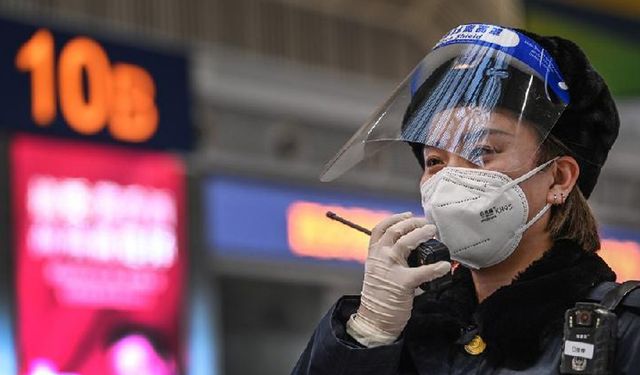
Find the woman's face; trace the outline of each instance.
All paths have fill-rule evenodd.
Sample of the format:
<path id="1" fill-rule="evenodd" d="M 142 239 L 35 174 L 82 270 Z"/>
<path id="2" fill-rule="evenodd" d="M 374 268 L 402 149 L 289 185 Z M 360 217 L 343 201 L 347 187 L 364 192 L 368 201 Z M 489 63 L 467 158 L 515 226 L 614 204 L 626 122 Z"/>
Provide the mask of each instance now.
<path id="1" fill-rule="evenodd" d="M 475 164 L 460 156 L 455 153 L 434 147 L 425 146 L 423 152 L 425 167 L 421 180 L 421 184 L 425 182 L 444 167 L 462 167 L 498 171 L 504 173 L 513 179 L 521 176 L 537 166 L 538 152 L 540 141 L 538 136 L 531 126 L 517 123 L 517 119 L 508 113 L 500 112 L 492 112 L 490 125 L 485 126 L 483 130 L 485 134 L 473 147 L 472 153 L 479 162 Z M 546 204 L 546 199 L 549 186 L 548 178 L 544 178 L 545 171 L 542 171 L 520 184 L 528 199 L 531 208 L 530 217 Z"/>

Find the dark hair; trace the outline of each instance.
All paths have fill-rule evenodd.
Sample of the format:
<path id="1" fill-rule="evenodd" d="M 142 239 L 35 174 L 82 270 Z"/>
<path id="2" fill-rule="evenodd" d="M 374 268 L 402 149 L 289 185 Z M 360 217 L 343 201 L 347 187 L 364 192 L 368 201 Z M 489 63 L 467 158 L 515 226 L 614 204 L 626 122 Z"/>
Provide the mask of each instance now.
<path id="1" fill-rule="evenodd" d="M 582 50 L 572 41 L 556 36 L 541 36 L 525 30 L 513 29 L 526 35 L 542 46 L 555 60 L 569 89 L 570 97 L 570 102 L 550 132 L 575 155 L 580 167 L 580 174 L 577 184 L 584 198 L 588 198 L 594 189 L 602 167 L 606 161 L 609 151 L 617 138 L 620 122 L 616 106 L 606 83 L 601 75 L 595 70 Z"/>
<path id="2" fill-rule="evenodd" d="M 594 252 L 600 249 L 600 239 L 597 228 L 597 222 L 581 190 L 576 186 L 570 191 L 563 204 L 557 205 L 553 205 L 550 210 L 550 219 L 548 223 L 547 228 L 553 240 L 567 239 L 576 242 L 583 250 L 590 252 Z M 541 164 L 557 156 L 571 155 L 571 153 L 565 145 L 553 135 L 549 135 L 542 144 L 539 149 L 537 163 Z"/>

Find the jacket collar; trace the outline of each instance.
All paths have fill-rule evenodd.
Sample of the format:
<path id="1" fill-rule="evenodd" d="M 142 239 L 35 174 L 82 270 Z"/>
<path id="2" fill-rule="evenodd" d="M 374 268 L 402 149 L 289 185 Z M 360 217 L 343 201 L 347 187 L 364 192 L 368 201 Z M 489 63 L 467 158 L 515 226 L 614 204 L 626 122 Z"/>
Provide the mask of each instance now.
<path id="1" fill-rule="evenodd" d="M 501 363 L 513 368 L 525 367 L 537 358 L 544 349 L 544 340 L 552 335 L 561 335 L 564 312 L 586 297 L 591 288 L 602 282 L 615 280 L 615 274 L 597 254 L 584 251 L 574 242 L 567 240 L 559 240 L 544 255 L 516 277 L 511 284 L 500 288 L 478 305 L 470 270 L 460 266 L 454 273 L 452 286 L 438 295 L 426 293 L 415 300 L 412 318 L 407 327 L 407 340 L 422 341 L 421 338 L 438 336 L 442 339 L 454 343 L 468 330 L 474 327 L 487 344 L 486 354 L 488 360 L 496 364 Z"/>

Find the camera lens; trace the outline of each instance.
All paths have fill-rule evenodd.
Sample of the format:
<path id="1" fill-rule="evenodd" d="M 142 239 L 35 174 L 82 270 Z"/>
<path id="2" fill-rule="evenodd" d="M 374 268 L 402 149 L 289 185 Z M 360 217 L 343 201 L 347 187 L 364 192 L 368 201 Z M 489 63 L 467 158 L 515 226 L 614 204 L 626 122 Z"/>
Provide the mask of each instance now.
<path id="1" fill-rule="evenodd" d="M 582 310 L 576 312 L 576 321 L 578 325 L 583 326 L 591 326 L 592 322 L 592 315 L 590 311 Z"/>

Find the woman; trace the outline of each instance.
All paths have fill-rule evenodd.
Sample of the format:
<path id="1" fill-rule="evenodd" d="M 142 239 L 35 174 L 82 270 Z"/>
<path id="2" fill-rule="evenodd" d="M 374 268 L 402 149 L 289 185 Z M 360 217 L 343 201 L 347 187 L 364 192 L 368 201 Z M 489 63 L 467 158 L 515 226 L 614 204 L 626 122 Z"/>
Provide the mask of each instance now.
<path id="1" fill-rule="evenodd" d="M 322 178 L 329 181 L 390 141 L 408 141 L 424 170 L 420 185 L 425 217 L 413 217 L 409 212 L 392 216 L 377 224 L 372 233 L 361 296 L 346 296 L 340 299 L 319 325 L 294 370 L 294 374 L 359 374 L 520 373 L 538 374 L 559 373 L 563 346 L 564 313 L 580 301 L 601 300 L 603 289 L 611 289 L 615 274 L 596 253 L 600 246 L 595 220 L 586 201 L 593 189 L 602 166 L 617 135 L 619 124 L 617 111 L 604 81 L 593 69 L 580 49 L 570 41 L 489 25 L 461 25 L 445 35 L 378 112 L 356 134 L 330 163 Z M 611 373 L 640 373 L 640 307 L 628 302 L 617 311 L 617 343 Z M 436 292 L 415 293 L 418 286 L 452 271 L 448 262 L 410 268 L 406 260 L 411 250 L 434 236 L 448 247 L 455 267 L 452 285 Z M 573 365 L 577 374 L 590 358 L 586 356 Z"/>

